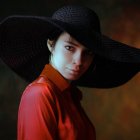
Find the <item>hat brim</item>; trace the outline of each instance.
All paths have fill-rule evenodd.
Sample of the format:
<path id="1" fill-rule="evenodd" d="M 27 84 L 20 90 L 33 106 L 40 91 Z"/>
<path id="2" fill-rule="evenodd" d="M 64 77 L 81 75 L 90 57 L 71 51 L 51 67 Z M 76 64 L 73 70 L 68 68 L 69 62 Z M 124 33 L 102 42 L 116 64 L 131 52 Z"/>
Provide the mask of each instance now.
<path id="1" fill-rule="evenodd" d="M 92 48 L 95 53 L 95 60 L 96 68 L 94 69 L 91 67 L 80 79 L 75 82 L 78 86 L 94 87 L 101 88 L 110 88 L 122 85 L 132 78 L 140 69 L 140 50 L 129 46 L 125 44 L 118 42 L 98 33 L 94 32 L 94 40 L 91 36 L 79 33 L 79 31 L 71 27 L 65 23 L 58 21 L 48 17 L 17 16 L 12 16 L 1 22 L 0 27 L 0 57 L 10 68 L 27 81 L 31 82 L 32 81 L 39 76 L 46 63 L 49 63 L 49 55 L 50 53 L 47 47 L 47 42 L 46 40 L 49 36 L 54 30 L 59 30 L 68 32 L 71 35 L 78 41 L 84 45 Z"/>

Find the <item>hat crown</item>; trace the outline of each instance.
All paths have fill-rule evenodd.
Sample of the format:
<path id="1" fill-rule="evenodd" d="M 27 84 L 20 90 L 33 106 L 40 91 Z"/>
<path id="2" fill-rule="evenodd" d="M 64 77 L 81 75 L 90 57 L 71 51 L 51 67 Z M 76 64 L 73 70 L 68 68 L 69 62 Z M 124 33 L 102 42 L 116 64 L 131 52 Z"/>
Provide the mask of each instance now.
<path id="1" fill-rule="evenodd" d="M 100 32 L 100 24 L 99 19 L 97 15 L 93 10 L 86 7 L 80 6 L 72 5 L 70 6 L 65 6 L 59 9 L 53 14 L 52 19 L 59 20 L 59 21 L 67 23 L 77 27 L 78 28 L 84 28 L 82 27 L 92 30 L 99 32 Z"/>

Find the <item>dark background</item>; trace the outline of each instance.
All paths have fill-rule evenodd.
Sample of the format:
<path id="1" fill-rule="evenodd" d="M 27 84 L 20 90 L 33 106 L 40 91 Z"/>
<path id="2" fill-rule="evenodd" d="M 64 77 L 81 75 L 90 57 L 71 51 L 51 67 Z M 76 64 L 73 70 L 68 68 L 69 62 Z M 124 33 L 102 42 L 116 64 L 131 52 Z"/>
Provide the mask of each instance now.
<path id="1" fill-rule="evenodd" d="M 92 88 L 94 89 L 80 88 L 83 92 L 84 98 L 82 102 L 83 106 L 96 128 L 97 136 L 97 140 L 140 140 L 140 88 L 140 74 L 138 73 L 135 77 L 122 86 L 110 89 L 100 89 Z M 128 44 L 140 48 L 140 0 L 74 0 L 10 0 L 0 0 L 0 20 L 4 19 L 6 16 L 13 15 L 34 15 L 49 16 L 58 8 L 64 5 L 69 4 L 78 4 L 87 6 L 95 10 L 99 17 L 101 21 L 101 26 L 103 34 L 107 35 L 114 39 Z M 10 70 L 1 60 L 0 62 L 0 140 L 16 140 L 17 113 L 21 95 L 27 83 Z"/>

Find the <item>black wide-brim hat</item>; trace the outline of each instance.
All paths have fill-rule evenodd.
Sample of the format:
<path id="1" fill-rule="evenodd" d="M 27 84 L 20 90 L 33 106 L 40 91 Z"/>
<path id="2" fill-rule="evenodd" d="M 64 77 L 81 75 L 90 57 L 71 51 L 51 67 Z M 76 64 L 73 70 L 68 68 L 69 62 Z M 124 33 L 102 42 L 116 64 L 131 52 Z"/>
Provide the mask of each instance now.
<path id="1" fill-rule="evenodd" d="M 80 79 L 74 82 L 79 86 L 91 87 L 102 88 L 110 88 L 115 87 L 121 85 L 125 83 L 135 75 L 140 69 L 140 49 L 135 48 L 111 39 L 101 34 L 99 21 L 98 17 L 94 11 L 88 8 L 81 6 L 76 6 L 73 5 L 69 6 L 65 6 L 55 12 L 52 17 L 28 16 L 11 16 L 3 20 L 0 24 L 0 57 L 10 68 L 27 81 L 30 82 L 36 79 L 39 75 L 44 67 L 46 63 L 49 63 L 49 55 L 50 53 L 47 46 L 47 39 L 53 34 L 60 32 L 67 32 L 75 39 L 86 47 L 90 49 L 95 53 L 95 57 L 92 64 L 88 70 Z"/>

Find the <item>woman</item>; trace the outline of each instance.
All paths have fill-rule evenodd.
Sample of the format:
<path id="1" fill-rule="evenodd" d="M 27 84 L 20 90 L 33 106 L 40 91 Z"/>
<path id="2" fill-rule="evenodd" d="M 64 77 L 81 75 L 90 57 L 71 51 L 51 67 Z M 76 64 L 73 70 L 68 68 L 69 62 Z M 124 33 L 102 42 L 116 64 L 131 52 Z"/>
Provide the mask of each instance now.
<path id="1" fill-rule="evenodd" d="M 80 44 L 69 35 L 68 33 L 64 32 L 58 38 L 55 42 L 51 42 L 48 39 L 48 47 L 51 53 L 50 64 L 46 65 L 39 78 L 31 84 L 27 88 L 24 93 L 20 104 L 18 126 L 18 140 L 25 139 L 32 139 L 41 140 L 50 139 L 48 140 L 55 139 L 67 139 L 71 140 L 76 139 L 95 139 L 95 133 L 94 128 L 89 121 L 83 112 L 83 110 L 80 105 L 80 101 L 81 95 L 80 91 L 72 86 L 70 86 L 70 82 L 79 78 L 88 68 L 91 63 L 92 63 L 93 55 L 87 48 Z"/>
<path id="2" fill-rule="evenodd" d="M 18 74 L 26 80 L 32 82 L 27 87 L 24 92 L 21 99 L 18 116 L 18 140 L 52 140 L 50 139 L 57 140 L 83 140 L 87 139 L 95 140 L 96 138 L 94 126 L 92 125 L 81 106 L 80 101 L 82 98 L 82 94 L 76 86 L 79 86 L 107 88 L 118 86 L 126 82 L 140 70 L 140 50 L 110 39 L 101 34 L 99 21 L 98 17 L 94 11 L 86 7 L 70 5 L 72 6 L 65 6 L 56 11 L 51 18 L 47 17 L 19 16 L 15 16 L 9 17 L 2 22 L 0 26 L 0 55 L 3 61 Z"/>

